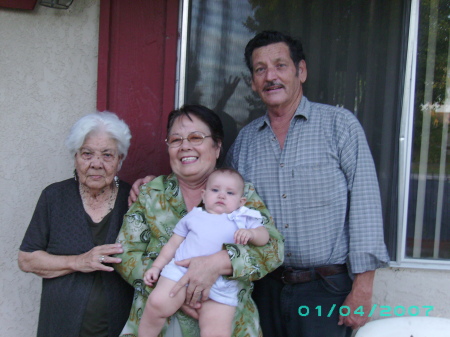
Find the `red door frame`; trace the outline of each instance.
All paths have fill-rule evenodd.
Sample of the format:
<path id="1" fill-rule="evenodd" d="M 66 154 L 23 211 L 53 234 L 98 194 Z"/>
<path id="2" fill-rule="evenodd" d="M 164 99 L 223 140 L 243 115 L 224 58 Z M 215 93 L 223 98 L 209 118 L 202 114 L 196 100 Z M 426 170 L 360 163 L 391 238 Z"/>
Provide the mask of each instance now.
<path id="1" fill-rule="evenodd" d="M 164 142 L 167 117 L 175 105 L 175 95 L 179 0 L 135 0 L 131 1 L 111 0 L 101 0 L 100 12 L 97 99 L 97 110 L 102 111 L 108 110 L 114 112 L 130 126 L 132 137 L 129 153 L 119 174 L 121 178 L 131 183 L 137 178 L 150 174 L 158 175 L 170 172 L 166 146 Z"/>

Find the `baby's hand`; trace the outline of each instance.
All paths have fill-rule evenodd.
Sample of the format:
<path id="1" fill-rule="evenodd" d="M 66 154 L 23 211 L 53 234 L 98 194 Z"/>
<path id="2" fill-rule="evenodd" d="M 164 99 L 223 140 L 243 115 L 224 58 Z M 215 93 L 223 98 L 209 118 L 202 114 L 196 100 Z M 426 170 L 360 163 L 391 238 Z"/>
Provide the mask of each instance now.
<path id="1" fill-rule="evenodd" d="M 252 231 L 248 229 L 240 229 L 236 231 L 234 235 L 234 239 L 236 244 L 247 244 L 249 240 L 253 239 L 254 236 Z"/>
<path id="2" fill-rule="evenodd" d="M 152 287 L 153 287 L 156 281 L 158 280 L 161 269 L 160 269 L 157 267 L 152 267 L 144 273 L 144 283 L 149 286 Z"/>

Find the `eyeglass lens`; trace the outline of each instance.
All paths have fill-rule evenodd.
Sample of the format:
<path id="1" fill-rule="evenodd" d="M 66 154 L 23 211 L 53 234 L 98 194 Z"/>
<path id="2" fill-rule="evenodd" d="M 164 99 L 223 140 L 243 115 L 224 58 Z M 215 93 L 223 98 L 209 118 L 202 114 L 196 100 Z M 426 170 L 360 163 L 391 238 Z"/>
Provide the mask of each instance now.
<path id="1" fill-rule="evenodd" d="M 166 143 L 171 147 L 180 147 L 184 139 L 188 140 L 193 146 L 200 145 L 203 143 L 204 139 L 205 138 L 210 136 L 207 136 L 201 132 L 193 132 L 188 135 L 188 136 L 184 138 L 179 135 L 173 135 L 169 136 L 166 140 Z"/>

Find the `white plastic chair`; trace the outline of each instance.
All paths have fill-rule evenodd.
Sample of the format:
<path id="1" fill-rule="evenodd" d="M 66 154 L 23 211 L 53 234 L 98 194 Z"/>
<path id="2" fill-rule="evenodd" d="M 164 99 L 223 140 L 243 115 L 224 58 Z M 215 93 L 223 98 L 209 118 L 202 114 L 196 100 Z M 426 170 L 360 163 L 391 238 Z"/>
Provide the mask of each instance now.
<path id="1" fill-rule="evenodd" d="M 435 317 L 409 316 L 407 317 L 398 317 L 374 320 L 368 323 L 357 331 L 355 337 L 450 337 L 450 319 Z"/>

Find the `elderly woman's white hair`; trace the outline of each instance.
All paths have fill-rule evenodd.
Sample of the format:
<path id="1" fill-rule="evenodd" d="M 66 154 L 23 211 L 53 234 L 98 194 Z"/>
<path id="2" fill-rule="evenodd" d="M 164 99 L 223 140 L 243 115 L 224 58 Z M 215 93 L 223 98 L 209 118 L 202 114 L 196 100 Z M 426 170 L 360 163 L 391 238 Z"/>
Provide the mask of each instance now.
<path id="1" fill-rule="evenodd" d="M 70 152 L 71 156 L 75 156 L 76 152 L 80 149 L 86 139 L 90 134 L 101 131 L 108 133 L 112 139 L 116 140 L 118 149 L 119 155 L 123 155 L 122 161 L 119 165 L 120 169 L 121 164 L 127 155 L 130 144 L 131 134 L 128 126 L 124 121 L 119 119 L 116 114 L 107 111 L 103 112 L 99 112 L 86 115 L 77 121 L 72 127 L 66 141 L 66 145 Z"/>

